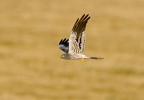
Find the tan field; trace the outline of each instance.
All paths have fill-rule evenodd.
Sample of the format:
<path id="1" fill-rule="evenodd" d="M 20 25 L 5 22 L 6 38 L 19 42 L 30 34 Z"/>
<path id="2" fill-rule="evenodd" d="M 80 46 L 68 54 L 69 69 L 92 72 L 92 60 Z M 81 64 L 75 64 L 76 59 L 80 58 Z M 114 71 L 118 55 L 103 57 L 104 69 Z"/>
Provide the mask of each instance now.
<path id="1" fill-rule="evenodd" d="M 0 3 L 0 100 L 144 100 L 144 0 L 86 0 L 88 1 L 80 0 L 70 0 L 72 1 L 64 0 L 1 0 Z M 81 60 L 64 60 L 59 57 L 64 53 L 58 49 L 58 44 L 61 39 L 65 38 L 69 38 L 72 27 L 77 18 L 82 16 L 84 14 L 90 14 L 91 18 L 88 23 L 86 29 L 87 35 L 86 48 L 84 54 L 91 56 L 104 57 L 104 60 L 87 60 L 86 63 L 82 63 Z"/>

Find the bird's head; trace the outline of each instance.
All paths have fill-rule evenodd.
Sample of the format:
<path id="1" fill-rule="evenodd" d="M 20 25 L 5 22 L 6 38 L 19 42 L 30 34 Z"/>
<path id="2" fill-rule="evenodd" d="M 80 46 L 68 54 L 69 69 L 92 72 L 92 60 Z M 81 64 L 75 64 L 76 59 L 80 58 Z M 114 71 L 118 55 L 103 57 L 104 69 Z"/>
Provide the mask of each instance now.
<path id="1" fill-rule="evenodd" d="M 68 59 L 68 54 L 62 54 L 61 57 L 61 59 Z"/>

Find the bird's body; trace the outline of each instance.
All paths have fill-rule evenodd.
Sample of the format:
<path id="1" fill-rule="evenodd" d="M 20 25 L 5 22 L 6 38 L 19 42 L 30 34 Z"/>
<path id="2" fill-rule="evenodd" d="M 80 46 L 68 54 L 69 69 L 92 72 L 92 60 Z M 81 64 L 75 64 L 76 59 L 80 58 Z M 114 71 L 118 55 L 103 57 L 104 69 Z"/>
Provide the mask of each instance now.
<path id="1" fill-rule="evenodd" d="M 59 49 L 63 51 L 64 52 L 66 53 L 64 54 L 62 54 L 61 57 L 63 59 L 69 60 L 73 60 L 82 59 L 83 62 L 85 62 L 85 59 L 94 59 L 98 60 L 99 59 L 104 59 L 100 57 L 90 57 L 83 54 L 85 48 L 86 36 L 86 30 L 85 32 L 86 25 L 88 21 L 90 18 L 88 14 L 86 15 L 84 14 L 80 19 L 78 18 L 75 23 L 72 29 L 72 31 L 70 35 L 69 39 L 65 39 L 67 38 L 61 40 L 59 43 Z"/>
<path id="2" fill-rule="evenodd" d="M 83 58 L 85 59 L 89 59 L 91 57 L 88 57 L 82 54 L 73 54 L 73 55 L 69 53 L 65 54 L 62 54 L 61 56 L 62 60 L 63 58 L 69 60 L 75 60 Z"/>

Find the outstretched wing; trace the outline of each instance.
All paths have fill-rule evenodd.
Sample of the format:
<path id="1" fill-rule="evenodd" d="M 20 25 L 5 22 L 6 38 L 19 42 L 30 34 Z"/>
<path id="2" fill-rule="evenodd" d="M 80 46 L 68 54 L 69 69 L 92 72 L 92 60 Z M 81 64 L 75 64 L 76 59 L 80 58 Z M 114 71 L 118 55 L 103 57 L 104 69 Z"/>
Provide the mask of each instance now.
<path id="1" fill-rule="evenodd" d="M 61 39 L 61 41 L 59 43 L 59 49 L 66 53 L 70 52 L 69 51 L 69 45 L 68 40 L 70 39 L 68 39 L 64 38 L 66 39 Z"/>
<path id="2" fill-rule="evenodd" d="M 85 41 L 85 36 L 86 32 L 85 31 L 86 25 L 89 19 L 90 19 L 89 14 L 85 15 L 85 13 L 80 19 L 78 18 L 75 23 L 72 29 L 72 31 L 70 35 L 69 42 L 69 53 L 74 54 L 83 53 L 85 44 L 86 39 Z"/>

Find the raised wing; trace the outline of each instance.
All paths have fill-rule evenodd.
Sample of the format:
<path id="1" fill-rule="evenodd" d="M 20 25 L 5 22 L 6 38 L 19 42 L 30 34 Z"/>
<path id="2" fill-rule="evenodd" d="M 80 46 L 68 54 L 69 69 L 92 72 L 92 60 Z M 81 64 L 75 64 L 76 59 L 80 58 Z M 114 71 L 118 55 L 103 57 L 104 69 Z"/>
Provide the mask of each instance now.
<path id="1" fill-rule="evenodd" d="M 85 13 L 80 19 L 78 18 L 75 23 L 72 29 L 72 31 L 70 35 L 69 42 L 69 53 L 73 54 L 82 53 L 83 53 L 85 44 L 86 39 L 85 41 L 85 36 L 86 32 L 85 31 L 86 25 L 89 19 L 90 19 L 89 14 L 85 15 Z"/>
<path id="2" fill-rule="evenodd" d="M 59 49 L 66 53 L 70 52 L 69 51 L 69 45 L 68 40 L 70 39 L 68 39 L 64 38 L 66 39 L 61 39 L 61 41 L 59 43 Z"/>

